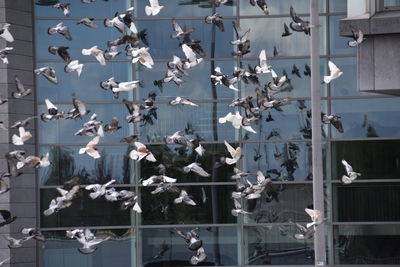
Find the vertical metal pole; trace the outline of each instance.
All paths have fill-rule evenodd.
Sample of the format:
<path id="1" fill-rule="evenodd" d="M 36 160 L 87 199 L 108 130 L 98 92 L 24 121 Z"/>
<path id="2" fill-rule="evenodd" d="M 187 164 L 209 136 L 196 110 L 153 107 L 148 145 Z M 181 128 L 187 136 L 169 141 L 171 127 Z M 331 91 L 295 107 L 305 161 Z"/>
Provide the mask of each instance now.
<path id="1" fill-rule="evenodd" d="M 319 19 L 318 14 L 319 10 L 318 5 L 318 0 L 310 0 L 311 30 L 311 40 L 310 44 L 311 64 L 311 96 L 312 118 L 312 154 L 313 176 L 313 208 L 319 210 L 324 214 L 324 203 L 323 180 L 322 138 L 321 129 L 320 85 L 320 48 Z M 314 236 L 315 266 L 324 266 L 326 261 L 325 234 L 324 224 L 321 224 L 316 227 L 316 232 Z"/>

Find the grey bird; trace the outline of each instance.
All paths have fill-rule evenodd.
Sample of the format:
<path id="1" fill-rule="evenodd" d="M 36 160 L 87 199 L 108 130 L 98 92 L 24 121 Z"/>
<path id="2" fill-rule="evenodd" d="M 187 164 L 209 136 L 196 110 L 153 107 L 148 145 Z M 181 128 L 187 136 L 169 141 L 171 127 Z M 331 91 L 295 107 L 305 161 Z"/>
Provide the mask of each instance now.
<path id="1" fill-rule="evenodd" d="M 54 8 L 60 9 L 62 10 L 64 15 L 67 16 L 69 16 L 70 12 L 70 5 L 72 4 L 68 3 L 58 3 L 53 5 Z"/>
<path id="2" fill-rule="evenodd" d="M 12 47 L 6 47 L 0 50 L 0 58 L 4 64 L 8 64 L 9 63 L 7 55 L 8 56 L 14 48 Z"/>
<path id="3" fill-rule="evenodd" d="M 322 114 L 322 122 L 325 124 L 331 124 L 337 129 L 339 133 L 344 133 L 344 129 L 341 121 L 341 117 L 335 114 L 325 115 L 327 114 Z"/>
<path id="4" fill-rule="evenodd" d="M 45 242 L 46 242 L 46 238 L 41 232 L 41 231 L 36 228 L 23 228 L 21 231 L 21 233 L 29 236 L 33 236 L 34 239 L 38 241 Z"/>
<path id="5" fill-rule="evenodd" d="M 31 239 L 33 239 L 33 236 L 29 236 L 19 239 L 14 238 L 9 236 L 2 236 L 9 242 L 8 247 L 11 248 L 18 248 L 22 247 L 22 244 Z"/>
<path id="6" fill-rule="evenodd" d="M 309 21 L 305 21 L 298 16 L 295 11 L 293 7 L 291 5 L 290 10 L 290 15 L 293 21 L 293 22 L 290 23 L 290 28 L 294 31 L 299 32 L 303 32 L 306 34 L 310 34 L 310 26 L 311 28 Z"/>
<path id="7" fill-rule="evenodd" d="M 97 28 L 98 26 L 94 24 L 94 18 L 85 18 L 81 19 L 78 23 L 77 21 L 77 24 L 81 24 L 86 26 L 90 28 Z"/>
<path id="8" fill-rule="evenodd" d="M 292 34 L 289 29 L 289 28 L 285 22 L 284 25 L 284 31 L 281 36 L 284 37 L 290 36 Z"/>
<path id="9" fill-rule="evenodd" d="M 15 128 L 24 127 L 28 125 L 30 120 L 37 118 L 37 116 L 30 116 L 28 117 L 23 120 L 21 120 L 14 122 L 15 123 L 11 125 L 10 128 Z"/>
<path id="10" fill-rule="evenodd" d="M 345 184 L 347 184 L 351 183 L 359 176 L 361 176 L 361 174 L 354 171 L 351 165 L 347 163 L 347 161 L 343 159 L 342 158 L 342 163 L 345 168 L 346 172 L 346 175 L 343 175 L 341 179 L 341 182 Z"/>
<path id="11" fill-rule="evenodd" d="M 349 41 L 348 44 L 351 47 L 356 47 L 358 46 L 365 40 L 364 35 L 362 31 L 358 29 L 356 29 L 352 26 L 351 25 L 349 26 L 352 33 L 352 36 L 353 40 Z"/>
<path id="12" fill-rule="evenodd" d="M 234 209 L 231 210 L 231 214 L 236 217 L 240 214 L 251 214 L 251 212 L 248 212 L 242 209 L 242 205 L 240 203 L 237 199 L 233 199 L 234 201 Z"/>
<path id="13" fill-rule="evenodd" d="M 190 263 L 193 265 L 197 265 L 199 263 L 203 262 L 207 257 L 207 256 L 205 252 L 203 247 L 201 247 L 197 250 L 196 255 L 195 255 L 190 258 Z"/>
<path id="14" fill-rule="evenodd" d="M 175 19 L 173 19 L 172 22 L 172 27 L 175 33 L 171 35 L 171 38 L 176 39 L 178 39 L 193 32 L 195 30 L 193 29 L 182 29 L 180 25 L 177 23 Z"/>
<path id="15" fill-rule="evenodd" d="M 127 115 L 126 118 L 125 118 L 128 123 L 133 123 L 140 122 L 143 118 L 140 112 L 140 107 L 132 102 L 125 99 L 124 98 L 122 102 L 124 103 L 128 110 L 130 115 Z"/>
<path id="16" fill-rule="evenodd" d="M 12 95 L 13 97 L 18 99 L 21 98 L 22 98 L 32 93 L 32 88 L 25 89 L 25 88 L 18 76 L 16 74 L 15 79 L 15 81 L 17 92 L 13 92 Z"/>
<path id="17" fill-rule="evenodd" d="M 17 219 L 17 216 L 12 216 L 11 212 L 8 210 L 0 210 L 0 214 L 3 220 L 1 221 L 0 222 L 0 227 L 4 226 L 11 223 Z"/>
<path id="18" fill-rule="evenodd" d="M 0 27 L 0 37 L 4 39 L 8 42 L 14 42 L 14 39 L 9 30 L 9 27 L 12 25 L 8 23 L 3 23 Z"/>
<path id="19" fill-rule="evenodd" d="M 91 111 L 87 109 L 84 103 L 77 98 L 78 97 L 73 96 L 73 100 L 72 98 L 74 108 L 67 112 L 70 114 L 66 119 L 81 119 Z"/>
<path id="20" fill-rule="evenodd" d="M 121 208 L 122 210 L 126 210 L 131 207 L 132 207 L 132 210 L 138 213 L 142 213 L 142 210 L 139 205 L 137 201 L 137 196 L 134 196 L 124 201 L 123 200 L 121 204 Z"/>
<path id="21" fill-rule="evenodd" d="M 189 99 L 178 96 L 174 99 L 170 101 L 169 100 L 169 104 L 174 106 L 177 105 L 188 105 L 197 107 L 200 106 L 190 101 Z"/>
<path id="22" fill-rule="evenodd" d="M 83 234 L 75 235 L 76 240 L 83 246 L 77 250 L 83 254 L 90 254 L 94 252 L 97 248 L 96 245 L 98 245 L 103 242 L 109 240 L 112 236 L 108 236 L 102 239 L 98 238 L 96 238 L 88 228 L 86 228 Z"/>
<path id="23" fill-rule="evenodd" d="M 181 190 L 180 193 L 179 197 L 174 199 L 174 203 L 177 204 L 184 203 L 184 204 L 193 206 L 197 205 L 191 198 L 191 196 L 189 196 L 186 190 Z"/>
<path id="24" fill-rule="evenodd" d="M 60 23 L 53 27 L 49 27 L 48 29 L 48 33 L 49 35 L 53 35 L 57 33 L 58 33 L 64 36 L 66 39 L 71 41 L 72 39 L 72 35 L 71 35 L 68 27 L 67 26 L 63 26 L 63 22 Z"/>
<path id="25" fill-rule="evenodd" d="M 52 200 L 50 204 L 48 209 L 43 212 L 44 216 L 49 216 L 53 214 L 54 213 L 58 212 L 62 209 L 69 207 L 72 205 L 72 201 L 76 196 L 76 195 L 80 189 L 80 185 L 74 185 L 70 190 L 66 190 L 59 187 L 55 189 L 60 193 L 58 194 L 62 195 Z"/>
<path id="26" fill-rule="evenodd" d="M 269 12 L 266 1 L 264 0 L 250 0 L 250 4 L 254 6 L 257 4 L 264 13 L 265 15 L 269 15 Z"/>
<path id="27" fill-rule="evenodd" d="M 180 193 L 180 189 L 176 186 L 173 184 L 169 183 L 165 183 L 161 182 L 161 184 L 160 182 L 152 192 L 151 190 L 151 194 L 153 194 L 153 195 L 165 192 L 174 193 Z"/>
<path id="28" fill-rule="evenodd" d="M 241 29 L 238 22 L 232 22 L 233 26 L 235 30 L 236 36 L 236 40 L 229 42 L 233 45 L 235 45 L 244 44 L 249 39 L 250 29 L 249 29 L 245 31 Z"/>
<path id="29" fill-rule="evenodd" d="M 112 134 L 122 128 L 122 126 L 119 126 L 118 122 L 119 123 L 117 118 L 115 117 L 113 117 L 111 123 L 104 126 L 104 131 L 106 132 L 110 132 L 108 133 Z"/>
<path id="30" fill-rule="evenodd" d="M 67 50 L 70 48 L 66 46 L 49 46 L 48 49 L 49 53 L 53 54 L 54 55 L 58 54 L 64 61 L 68 63 L 69 62 L 71 61 L 70 56 Z"/>
<path id="31" fill-rule="evenodd" d="M 58 81 L 56 76 L 56 72 L 54 68 L 49 66 L 44 66 L 46 67 L 39 68 L 34 70 L 35 74 L 38 75 L 42 74 L 47 80 L 54 84 L 58 84 Z"/>
<path id="32" fill-rule="evenodd" d="M 118 47 L 116 46 L 110 46 L 108 50 L 105 50 L 104 57 L 106 60 L 110 60 L 113 59 L 120 54 L 122 53 L 119 50 L 118 52 Z"/>
<path id="33" fill-rule="evenodd" d="M 315 233 L 315 229 L 313 227 L 308 229 L 302 225 L 298 223 L 295 223 L 296 228 L 296 232 L 293 236 L 295 239 L 300 240 L 307 240 L 313 237 L 314 233 Z"/>
<path id="34" fill-rule="evenodd" d="M 195 228 L 190 231 L 186 232 L 184 231 L 176 230 L 176 233 L 182 238 L 186 241 L 190 250 L 197 251 L 203 245 L 203 241 L 200 239 L 198 233 L 195 231 L 199 229 L 197 228 Z"/>
<path id="35" fill-rule="evenodd" d="M 138 134 L 134 134 L 132 135 L 126 136 L 121 139 L 120 142 L 125 142 L 132 146 L 134 146 L 134 142 L 138 139 L 139 135 Z"/>
<path id="36" fill-rule="evenodd" d="M 225 31 L 224 26 L 222 19 L 222 17 L 217 13 L 214 14 L 205 18 L 205 22 L 208 24 L 212 24 L 216 25 L 221 32 L 223 32 Z"/>
<path id="37" fill-rule="evenodd" d="M 104 184 L 94 184 L 88 185 L 84 188 L 87 190 L 92 191 L 94 191 L 90 193 L 89 196 L 91 199 L 95 199 L 100 197 L 106 194 L 106 188 L 113 183 L 117 181 L 116 180 L 112 180 Z"/>

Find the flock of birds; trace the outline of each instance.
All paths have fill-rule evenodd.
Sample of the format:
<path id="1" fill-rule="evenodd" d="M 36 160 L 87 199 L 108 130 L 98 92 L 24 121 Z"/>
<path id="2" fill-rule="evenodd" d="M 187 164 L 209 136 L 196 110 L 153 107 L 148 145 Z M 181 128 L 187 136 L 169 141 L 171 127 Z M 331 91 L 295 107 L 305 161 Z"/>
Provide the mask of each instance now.
<path id="1" fill-rule="evenodd" d="M 258 75 L 271 74 L 272 81 L 266 84 L 263 89 L 256 88 L 256 100 L 251 96 L 234 99 L 229 106 L 244 108 L 244 116 L 238 111 L 219 118 L 219 124 L 230 122 L 235 129 L 241 128 L 251 133 L 257 133 L 250 125 L 260 119 L 264 111 L 274 109 L 282 112 L 281 106 L 289 100 L 277 98 L 276 93 L 290 81 L 287 75 L 279 76 L 268 63 L 266 51 L 262 50 L 259 55 L 259 61 L 257 65 L 246 70 L 235 66 L 232 78 L 223 73 L 220 67 L 215 67 L 210 77 L 211 82 L 214 86 L 223 85 L 232 90 L 238 91 L 235 85 L 242 80 L 258 81 Z M 147 47 L 140 47 L 140 42 L 146 44 L 145 31 L 139 32 L 134 23 L 133 7 L 121 13 L 116 13 L 115 17 L 104 19 L 104 27 L 116 28 L 122 35 L 118 40 L 107 42 L 108 50 L 104 51 L 96 45 L 82 50 L 83 55 L 94 56 L 101 66 L 120 54 L 119 46 L 125 45 L 126 55 L 132 57 L 132 63 L 138 62 L 147 68 L 152 68 L 154 62 Z M 164 83 L 174 82 L 178 86 L 184 86 L 183 76 L 189 76 L 189 70 L 202 63 L 205 53 L 201 46 L 201 40 L 192 39 L 191 35 L 195 30 L 180 26 L 176 20 L 172 20 L 173 33 L 170 38 L 182 40 L 180 44 L 185 58 L 175 56 L 168 62 L 165 77 L 155 81 L 153 85 L 162 87 Z M 231 212 L 233 216 L 252 213 L 243 209 L 241 199 L 258 199 L 264 191 L 268 194 L 269 188 L 273 182 L 268 174 L 264 175 L 262 171 L 246 172 L 234 167 L 234 174 L 231 178 L 237 181 L 236 191 L 232 192 L 233 208 Z M 12 135 L 12 143 L 17 146 L 23 146 L 33 135 L 25 129 L 31 120 L 39 118 L 46 123 L 60 119 L 81 120 L 91 112 L 82 101 L 73 95 L 72 101 L 73 107 L 67 111 L 61 111 L 48 99 L 44 99 L 48 111 L 38 116 L 32 116 L 8 126 L 8 128 L 18 128 L 18 134 Z M 46 168 L 52 164 L 49 153 L 41 156 L 25 156 L 26 150 L 9 151 L 5 155 L 9 171 L 1 173 L 0 184 L 0 195 L 11 189 L 5 178 L 19 177 L 23 167 Z M 122 128 L 117 118 L 113 117 L 111 122 L 103 126 L 94 113 L 74 135 L 79 136 L 90 136 L 94 138 L 84 147 L 79 149 L 78 154 L 85 154 L 96 159 L 102 157 L 96 146 L 107 131 L 110 135 Z M 117 191 L 112 185 L 116 180 L 112 180 L 104 184 L 88 184 L 85 189 L 91 191 L 89 198 L 96 199 L 103 197 L 107 201 L 120 203 L 122 210 L 130 209 L 138 213 L 142 213 L 136 192 L 125 190 Z M 150 193 L 154 195 L 166 192 L 180 195 L 174 199 L 174 203 L 196 206 L 196 202 L 186 190 L 181 190 L 175 184 L 177 179 L 167 176 L 168 168 L 160 163 L 157 174 L 141 181 L 144 186 L 155 185 L 155 189 Z M 49 216 L 71 206 L 81 188 L 79 178 L 75 177 L 56 189 L 59 196 L 51 200 L 49 207 L 42 214 Z M 154 96 L 145 100 L 142 106 L 125 99 L 121 100 L 129 112 L 125 119 L 129 123 L 139 123 L 156 117 Z M 94 253 L 97 245 L 111 238 L 97 238 L 89 228 L 66 231 L 67 238 L 76 239 L 82 246 L 79 251 L 85 254 Z M 207 256 L 197 230 L 187 232 L 176 230 L 177 235 L 183 238 L 194 253 L 189 262 L 195 265 L 205 260 Z M 138 141 L 138 134 L 124 137 L 121 141 L 132 147 L 129 157 L 136 161 L 146 160 L 152 162 L 157 162 L 156 158 L 146 145 Z M 297 232 L 292 236 L 299 240 L 304 240 L 312 237 L 316 227 L 326 220 L 320 210 L 304 209 L 313 221 L 305 226 L 295 222 Z M 190 138 L 182 131 L 178 131 L 165 138 L 165 144 L 176 144 L 194 149 L 200 158 L 206 151 L 201 144 L 202 137 Z M 237 21 L 232 23 L 237 37 L 229 43 L 238 49 L 232 55 L 240 57 L 250 52 L 250 29 L 243 30 Z M 65 73 L 76 71 L 79 77 L 82 73 L 84 65 L 71 58 L 67 46 L 50 46 L 47 51 L 60 57 L 66 62 Z M 119 98 L 119 94 L 140 87 L 140 81 L 118 82 L 112 77 L 100 83 L 100 87 L 113 93 L 114 98 Z M 292 21 L 288 26 L 285 22 L 282 37 L 286 37 L 292 34 L 291 30 L 309 35 L 312 25 L 298 16 L 292 6 L 289 13 Z M 36 228 L 25 228 L 20 231 L 26 236 L 21 239 L 6 236 L 10 248 L 17 248 L 30 239 L 46 242 L 46 237 Z M 235 148 L 224 140 L 229 156 L 220 157 L 214 167 L 225 165 L 235 166 L 243 156 L 241 146 Z M 43 75 L 50 83 L 58 84 L 55 69 L 49 65 L 33 70 L 38 75 Z M 12 97 L 17 99 L 25 97 L 34 91 L 30 88 L 26 89 L 18 76 L 15 76 L 16 92 L 12 92 Z M 322 123 L 332 124 L 339 132 L 343 132 L 341 118 L 335 114 L 321 114 Z M 61 34 L 69 41 L 73 39 L 67 27 L 62 22 L 48 29 L 48 35 Z M 350 164 L 342 160 L 346 173 L 340 180 L 345 184 L 351 183 L 361 174 L 354 171 Z M 184 173 L 192 172 L 201 177 L 210 176 L 199 163 L 194 162 L 182 168 Z M 333 62 L 329 61 L 330 75 L 323 76 L 323 83 L 329 83 L 340 77 L 343 73 Z M 205 23 L 214 24 L 222 33 L 225 28 L 222 17 L 217 13 L 205 17 Z M 156 16 L 164 7 L 155 0 L 149 0 L 149 5 L 145 7 L 146 16 Z M 185 98 L 179 96 L 169 102 L 170 106 L 185 105 L 195 107 L 199 105 Z M 354 39 L 347 44 L 353 47 L 360 45 L 364 39 L 361 31 L 351 27 Z M 0 36 L 10 43 L 14 40 L 9 30 L 10 24 L 1 25 Z M 3 219 L 0 226 L 12 223 L 16 218 L 7 210 L 0 210 Z M 260 7 L 264 14 L 268 15 L 269 11 L 265 0 L 258 1 L 250 0 L 251 5 Z M 66 17 L 70 14 L 70 3 L 57 3 L 52 7 L 60 9 Z M 94 29 L 98 27 L 92 18 L 84 18 L 76 23 Z M 0 50 L 0 57 L 4 63 L 8 64 L 7 55 L 13 50 L 12 46 Z M 209 0 L 216 8 L 228 0 Z M 250 175 L 257 175 L 256 183 L 252 183 L 246 178 Z M 96 0 L 80 0 L 87 5 Z M 0 122 L 0 128 L 7 129 L 3 122 Z M 9 100 L 1 98 L 1 105 Z"/>

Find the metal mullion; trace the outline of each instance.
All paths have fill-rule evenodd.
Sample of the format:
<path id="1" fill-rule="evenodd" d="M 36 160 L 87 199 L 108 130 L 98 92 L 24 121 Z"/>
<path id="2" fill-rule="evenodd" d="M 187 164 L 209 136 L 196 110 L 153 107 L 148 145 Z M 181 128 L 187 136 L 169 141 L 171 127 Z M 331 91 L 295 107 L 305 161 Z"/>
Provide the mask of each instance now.
<path id="1" fill-rule="evenodd" d="M 227 224 L 221 223 L 215 223 L 217 224 L 210 223 L 206 223 L 204 224 L 174 224 L 154 225 L 140 225 L 139 228 L 142 229 L 149 229 L 160 228 L 164 229 L 173 228 L 194 228 L 198 227 L 202 228 L 213 227 L 237 227 L 237 224 L 235 223 L 225 223 Z"/>
<path id="2" fill-rule="evenodd" d="M 372 183 L 383 183 L 381 184 L 388 183 L 400 183 L 400 176 L 399 178 L 391 179 L 357 179 L 352 182 L 354 184 Z M 341 184 L 341 181 L 339 180 L 333 180 L 329 182 L 332 184 Z"/>
<path id="3" fill-rule="evenodd" d="M 362 221 L 360 222 L 332 222 L 332 225 L 400 225 L 400 221 Z"/>
<path id="4" fill-rule="evenodd" d="M 41 231 L 64 231 L 74 229 L 78 229 L 89 228 L 92 230 L 103 230 L 124 229 L 128 229 L 126 230 L 133 228 L 129 225 L 125 225 L 107 226 L 92 226 L 86 225 L 88 226 L 80 226 L 62 227 L 45 227 L 38 229 Z"/>

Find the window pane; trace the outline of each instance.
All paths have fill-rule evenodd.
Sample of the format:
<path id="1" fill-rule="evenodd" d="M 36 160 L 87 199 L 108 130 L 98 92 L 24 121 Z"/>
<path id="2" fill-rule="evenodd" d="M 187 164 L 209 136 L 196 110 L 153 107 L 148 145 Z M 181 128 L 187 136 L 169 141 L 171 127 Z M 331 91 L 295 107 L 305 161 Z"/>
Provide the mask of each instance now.
<path id="1" fill-rule="evenodd" d="M 348 46 L 347 43 L 352 39 L 347 37 L 342 37 L 339 32 L 339 22 L 342 18 L 343 19 L 347 17 L 344 15 L 342 16 L 331 16 L 329 17 L 330 25 L 330 30 L 329 28 L 330 36 L 330 53 L 333 54 L 356 54 L 357 50 L 354 48 Z"/>
<path id="2" fill-rule="evenodd" d="M 144 267 L 157 266 L 169 267 L 176 266 L 190 266 L 189 259 L 194 255 L 193 251 L 189 250 L 186 242 L 176 234 L 176 228 L 157 228 L 153 229 L 141 229 L 142 259 Z M 200 265 L 213 266 L 223 266 L 221 265 L 231 266 L 238 265 L 239 246 L 238 227 L 210 227 L 208 228 L 199 228 L 198 232 L 203 242 L 203 247 L 207 256 L 205 261 Z M 168 249 L 161 258 L 155 259 L 162 249 L 163 243 Z M 187 231 L 192 230 L 189 228 L 181 228 L 178 230 Z"/>
<path id="3" fill-rule="evenodd" d="M 296 240 L 292 237 L 295 231 L 294 227 L 284 225 L 280 226 L 272 226 L 246 227 L 244 228 L 245 242 L 245 250 L 246 254 L 245 259 L 246 264 L 251 265 L 310 265 L 314 264 L 314 258 L 313 239 L 311 239 L 306 242 Z"/>
<path id="4" fill-rule="evenodd" d="M 400 1 L 398 0 L 384 0 L 384 7 L 391 7 L 400 6 Z"/>
<path id="5" fill-rule="evenodd" d="M 347 10 L 347 0 L 330 0 L 329 3 L 329 11 L 332 12 L 346 12 Z"/>
<path id="6" fill-rule="evenodd" d="M 132 229 L 116 229 L 112 230 L 99 230 L 95 231 L 96 237 L 101 238 L 108 236 L 112 236 L 112 238 L 96 246 L 98 250 L 89 256 L 81 253 L 77 249 L 82 246 L 78 241 L 65 238 L 65 231 L 43 232 L 43 233 L 50 242 L 40 243 L 39 251 L 41 266 L 48 267 L 67 267 L 71 266 L 80 267 L 103 267 L 115 265 L 116 266 L 125 266 L 135 262 L 135 258 L 136 236 Z"/>
<path id="7" fill-rule="evenodd" d="M 306 13 L 310 12 L 310 0 L 286 0 L 284 1 L 267 1 L 268 7 L 271 15 L 282 14 L 289 14 L 290 6 L 293 6 L 297 14 Z M 252 6 L 249 1 L 240 1 L 240 15 L 262 15 L 264 14 L 261 9 L 257 6 Z M 320 12 L 324 12 L 325 8 L 325 0 L 319 0 L 319 8 Z"/>
<path id="8" fill-rule="evenodd" d="M 77 193 L 77 197 L 71 202 L 73 202 L 71 206 L 49 216 L 44 216 L 43 211 L 49 208 L 50 201 L 60 195 L 55 188 L 53 189 L 41 189 L 40 196 L 41 212 L 40 210 L 41 227 L 72 227 L 95 226 L 112 226 L 131 225 L 131 213 L 130 209 L 124 211 L 120 209 L 120 202 L 107 202 L 103 197 L 93 200 L 89 196 L 89 191 L 82 188 L 80 192 Z M 120 189 L 133 190 L 128 188 L 117 188 Z"/>
<path id="9" fill-rule="evenodd" d="M 174 224 L 180 224 L 183 222 L 187 224 L 199 224 L 222 223 L 235 223 L 238 218 L 231 215 L 231 211 L 234 207 L 230 192 L 234 191 L 234 186 L 186 186 L 178 188 L 186 190 L 193 200 L 193 201 L 199 205 L 191 206 L 184 204 L 174 204 L 174 199 L 178 197 L 179 193 L 169 193 L 167 192 L 155 195 L 150 194 L 156 187 L 140 187 L 142 211 L 148 211 L 141 214 L 142 225 L 148 225 L 159 224 L 163 225 Z"/>
<path id="10" fill-rule="evenodd" d="M 342 225 L 334 227 L 334 231 L 335 264 L 356 264 L 363 265 L 367 264 L 376 265 L 400 265 L 400 225 Z"/>
<path id="11" fill-rule="evenodd" d="M 246 223 L 284 223 L 289 221 L 300 222 L 304 222 L 309 221 L 309 215 L 303 210 L 313 204 L 312 195 L 312 184 L 292 184 L 288 185 L 276 184 L 272 184 L 271 188 L 267 188 L 262 194 L 261 198 L 246 201 L 244 208 L 247 212 L 248 211 L 253 213 L 244 217 Z"/>
<path id="12" fill-rule="evenodd" d="M 181 0 L 179 1 L 159 1 L 160 5 L 164 5 L 165 6 L 156 17 L 186 17 L 197 16 L 204 17 L 216 12 L 223 16 L 231 16 L 236 14 L 236 2 L 240 0 L 228 0 L 227 4 L 221 5 L 217 8 L 213 7 L 207 0 Z M 148 5 L 148 1 L 136 0 L 135 3 L 135 10 L 138 17 L 148 17 L 145 13 L 145 6 Z"/>
<path id="13" fill-rule="evenodd" d="M 345 169 L 341 162 L 344 158 L 353 168 L 356 172 L 360 172 L 361 176 L 357 178 L 358 180 L 371 179 L 400 179 L 400 173 L 399 161 L 400 155 L 400 141 L 392 140 L 387 140 L 383 141 L 356 141 L 332 142 L 332 162 L 333 166 L 332 171 L 332 180 L 340 179 L 345 173 Z"/>
<path id="14" fill-rule="evenodd" d="M 340 100 L 336 100 L 332 101 L 332 112 L 337 114 L 342 117 L 342 122 L 344 130 L 344 134 L 340 134 L 336 129 L 332 129 L 332 136 L 335 138 L 343 138 L 382 137 L 400 136 L 400 130 L 399 123 L 400 119 L 400 108 L 397 98 L 377 98 L 375 99 L 362 99 Z"/>
<path id="15" fill-rule="evenodd" d="M 334 184 L 334 200 L 336 204 L 334 211 L 334 221 L 347 222 L 353 221 L 357 222 L 370 221 L 400 221 L 400 213 L 398 212 L 400 208 L 400 184 L 393 183 L 383 184 L 353 184 L 344 185 L 338 184 Z"/>
<path id="16" fill-rule="evenodd" d="M 78 153 L 80 146 L 56 146 L 52 147 L 42 146 L 40 149 L 40 155 L 49 152 L 52 164 L 48 167 L 39 169 L 40 185 L 59 185 L 76 176 L 80 178 L 82 184 L 99 183 L 103 183 L 112 179 L 118 180 L 115 182 L 128 184 L 133 182 L 130 177 L 131 160 L 127 157 L 129 149 L 127 145 L 121 146 L 103 146 L 99 145 L 98 149 L 102 157 L 98 159 L 94 159 L 86 154 L 79 155 Z"/>
<path id="17" fill-rule="evenodd" d="M 270 49 L 276 46 L 281 56 L 305 56 L 310 54 L 310 36 L 300 32 L 294 32 L 288 37 L 281 38 L 282 33 L 284 30 L 283 23 L 289 24 L 291 21 L 290 17 L 288 18 L 268 18 L 262 21 L 265 23 L 259 23 L 259 19 L 240 19 L 240 25 L 243 30 L 251 29 L 250 33 L 251 45 L 251 52 L 245 56 L 249 56 L 258 57 L 261 50 L 268 48 Z M 319 23 L 321 24 L 320 31 L 320 54 L 326 54 L 326 44 L 325 40 L 326 32 L 326 17 L 319 17 Z M 308 20 L 308 17 L 303 17 L 304 20 Z"/>

